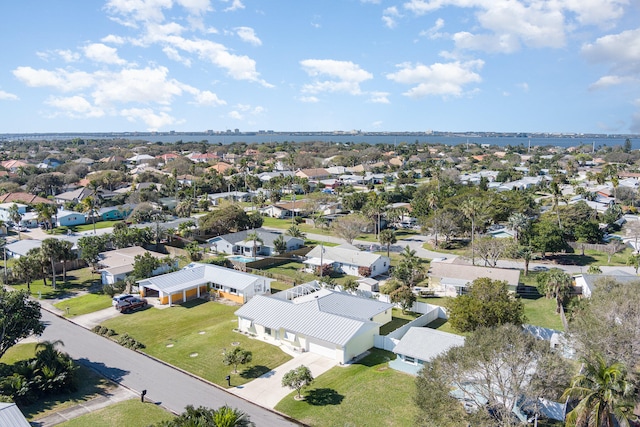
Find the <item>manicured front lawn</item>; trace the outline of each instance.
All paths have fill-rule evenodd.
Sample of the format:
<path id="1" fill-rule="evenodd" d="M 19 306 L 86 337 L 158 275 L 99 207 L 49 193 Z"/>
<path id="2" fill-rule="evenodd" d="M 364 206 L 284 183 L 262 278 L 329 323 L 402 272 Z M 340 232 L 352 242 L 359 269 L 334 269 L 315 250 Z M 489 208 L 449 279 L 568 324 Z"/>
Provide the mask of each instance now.
<path id="1" fill-rule="evenodd" d="M 112 300 L 110 296 L 105 294 L 97 294 L 90 293 L 81 296 L 63 300 L 53 305 L 64 312 L 66 317 L 73 317 L 101 310 L 112 306 Z"/>
<path id="2" fill-rule="evenodd" d="M 65 226 L 57 227 L 52 231 L 56 234 L 67 234 L 68 230 L 80 233 L 88 231 L 94 231 L 94 224 L 90 222 L 82 225 L 70 226 L 69 227 Z M 95 223 L 95 230 L 100 229 L 113 227 L 117 223 L 122 221 L 111 220 L 113 221 L 99 221 Z"/>
<path id="3" fill-rule="evenodd" d="M 394 308 L 392 310 L 392 320 L 388 323 L 380 327 L 380 335 L 387 335 L 392 332 L 404 325 L 417 318 L 421 316 L 419 315 L 421 314 L 412 312 L 402 313 L 402 309 Z"/>
<path id="4" fill-rule="evenodd" d="M 275 409 L 312 426 L 356 426 L 361 427 L 374 426 L 413 426 L 416 410 L 412 400 L 415 390 L 415 380 L 413 376 L 396 371 L 388 367 L 388 361 L 396 357 L 393 353 L 373 348 L 370 355 L 355 364 L 345 367 L 335 367 L 318 377 L 303 393 L 307 399 L 303 401 L 294 400 L 295 391 L 279 402 Z"/>
<path id="5" fill-rule="evenodd" d="M 225 375 L 232 374 L 234 386 L 246 383 L 288 361 L 292 358 L 277 347 L 233 331 L 237 326 L 237 317 L 233 314 L 239 307 L 213 302 L 205 302 L 200 299 L 185 304 L 164 309 L 152 308 L 134 313 L 117 317 L 104 322 L 103 326 L 113 329 L 119 334 L 126 333 L 146 345 L 144 352 L 155 357 L 217 384 L 226 387 Z M 233 367 L 223 365 L 223 352 L 239 346 L 253 353 L 253 360 L 251 364 L 238 366 L 238 374 L 233 374 Z"/>
<path id="6" fill-rule="evenodd" d="M 114 385 L 92 370 L 81 365 L 77 365 L 78 369 L 76 372 L 75 377 L 77 388 L 75 392 L 50 396 L 37 401 L 29 405 L 20 405 L 20 409 L 28 420 L 32 420 L 44 417 L 52 412 L 67 408 L 92 399 L 98 396 L 98 393 L 105 392 L 114 386 Z M 36 343 L 27 343 L 25 344 L 19 344 L 9 349 L 2 358 L 0 362 L 7 364 L 13 364 L 18 361 L 32 358 L 35 354 Z M 64 346 L 58 348 L 64 352 Z"/>
<path id="7" fill-rule="evenodd" d="M 67 283 L 63 282 L 61 273 L 56 276 L 56 289 L 52 289 L 51 278 L 50 274 L 47 277 L 47 286 L 44 286 L 42 278 L 31 283 L 31 295 L 44 299 L 57 298 L 67 294 L 89 289 L 93 285 L 100 282 L 100 275 L 92 274 L 90 266 L 83 268 L 67 272 Z M 16 289 L 27 289 L 27 284 L 17 284 L 11 286 Z"/>
<path id="8" fill-rule="evenodd" d="M 144 427 L 174 418 L 174 415 L 160 407 L 150 403 L 143 403 L 137 400 L 129 400 L 114 404 L 99 410 L 70 420 L 58 425 L 60 427 L 83 427 L 87 426 L 98 427 L 117 427 L 121 426 L 134 427 Z"/>

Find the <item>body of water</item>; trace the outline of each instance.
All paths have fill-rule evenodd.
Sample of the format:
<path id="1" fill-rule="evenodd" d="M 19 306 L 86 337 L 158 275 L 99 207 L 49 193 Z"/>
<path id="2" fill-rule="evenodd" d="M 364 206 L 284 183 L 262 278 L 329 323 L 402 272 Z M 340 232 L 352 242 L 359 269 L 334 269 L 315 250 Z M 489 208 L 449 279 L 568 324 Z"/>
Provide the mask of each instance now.
<path id="1" fill-rule="evenodd" d="M 425 135 L 330 135 L 268 134 L 210 135 L 202 134 L 149 135 L 79 134 L 48 134 L 0 135 L 0 141 L 28 140 L 64 140 L 77 138 L 86 139 L 128 139 L 134 141 L 173 143 L 180 141 L 185 142 L 203 142 L 226 145 L 238 142 L 250 144 L 291 142 L 296 143 L 317 141 L 339 143 L 398 144 L 405 143 L 460 145 L 458 144 L 488 144 L 494 146 L 555 146 L 564 148 L 590 144 L 596 148 L 607 146 L 611 147 L 623 145 L 628 136 L 590 137 L 540 137 L 460 136 L 445 135 L 441 136 Z M 635 150 L 640 148 L 640 136 L 629 137 Z"/>

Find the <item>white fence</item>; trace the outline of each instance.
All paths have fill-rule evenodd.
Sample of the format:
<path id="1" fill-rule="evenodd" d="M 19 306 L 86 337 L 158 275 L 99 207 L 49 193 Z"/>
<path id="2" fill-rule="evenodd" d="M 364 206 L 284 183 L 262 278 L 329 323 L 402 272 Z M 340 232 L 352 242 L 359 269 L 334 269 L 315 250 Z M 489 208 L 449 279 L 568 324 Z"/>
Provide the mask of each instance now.
<path id="1" fill-rule="evenodd" d="M 442 307 L 432 305 L 420 302 L 416 302 L 413 307 L 413 311 L 423 315 L 417 318 L 393 331 L 389 334 L 385 336 L 379 335 L 374 335 L 374 347 L 390 351 L 392 351 L 398 342 L 406 333 L 411 327 L 423 327 L 439 318 L 447 318 L 446 313 Z"/>

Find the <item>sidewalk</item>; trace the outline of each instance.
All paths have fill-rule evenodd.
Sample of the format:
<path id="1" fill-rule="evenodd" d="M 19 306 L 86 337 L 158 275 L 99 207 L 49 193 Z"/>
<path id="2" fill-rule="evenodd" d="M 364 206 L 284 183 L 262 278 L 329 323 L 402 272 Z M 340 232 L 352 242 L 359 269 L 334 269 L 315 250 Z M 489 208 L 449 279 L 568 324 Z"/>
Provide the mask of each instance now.
<path id="1" fill-rule="evenodd" d="M 113 404 L 140 397 L 137 394 L 121 386 L 116 386 L 115 388 L 93 399 L 71 407 L 60 410 L 46 416 L 30 422 L 31 425 L 37 427 L 49 427 L 57 425 L 72 419 L 106 407 Z"/>

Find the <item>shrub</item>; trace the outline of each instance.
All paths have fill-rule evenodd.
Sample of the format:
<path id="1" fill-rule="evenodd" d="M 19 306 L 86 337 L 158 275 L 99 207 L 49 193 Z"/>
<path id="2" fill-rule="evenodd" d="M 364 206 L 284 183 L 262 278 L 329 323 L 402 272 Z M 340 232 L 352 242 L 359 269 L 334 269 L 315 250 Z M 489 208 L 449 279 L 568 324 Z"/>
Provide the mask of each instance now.
<path id="1" fill-rule="evenodd" d="M 118 344 L 130 349 L 136 350 L 140 349 L 144 349 L 146 346 L 129 335 L 125 333 L 125 334 L 121 336 L 118 340 Z"/>

